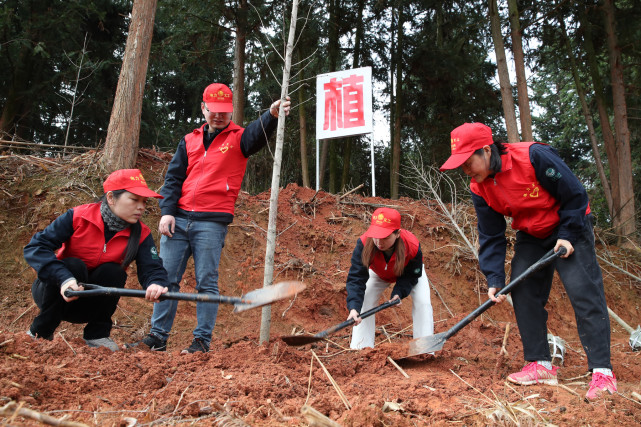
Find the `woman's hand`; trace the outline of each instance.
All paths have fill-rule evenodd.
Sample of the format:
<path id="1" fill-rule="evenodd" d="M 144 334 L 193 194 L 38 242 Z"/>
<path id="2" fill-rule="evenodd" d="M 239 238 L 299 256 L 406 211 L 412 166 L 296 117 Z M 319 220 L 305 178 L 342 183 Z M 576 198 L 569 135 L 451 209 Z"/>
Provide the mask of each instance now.
<path id="1" fill-rule="evenodd" d="M 388 302 L 399 301 L 395 303 L 397 304 L 395 305 L 399 306 L 401 305 L 401 299 L 399 295 L 397 294 L 396 293 Z"/>
<path id="2" fill-rule="evenodd" d="M 78 285 L 77 281 L 74 279 L 67 281 L 61 288 L 60 292 L 63 298 L 66 302 L 70 302 L 78 299 L 80 297 L 74 296 L 76 297 L 66 297 L 64 292 L 68 289 L 70 289 L 74 291 L 81 291 L 85 289 L 82 286 Z"/>
<path id="3" fill-rule="evenodd" d="M 354 309 L 351 309 L 348 317 L 347 320 L 352 319 L 353 319 L 355 323 L 353 324 L 357 325 L 360 324 L 362 320 L 359 316 L 360 316 L 358 312 Z"/>
<path id="4" fill-rule="evenodd" d="M 146 289 L 145 298 L 147 300 L 155 303 L 160 301 L 159 297 L 163 294 L 167 292 L 168 292 L 168 288 L 156 284 L 152 284 Z"/>
<path id="5" fill-rule="evenodd" d="M 496 303 L 500 303 L 504 301 L 508 297 L 505 295 L 500 295 L 497 297 L 494 295 L 501 289 L 495 288 L 489 288 L 487 295 L 492 301 Z"/>
<path id="6" fill-rule="evenodd" d="M 560 239 L 558 239 L 556 243 L 554 248 L 554 252 L 558 252 L 558 250 L 562 247 L 566 248 L 566 253 L 565 255 L 561 255 L 561 258 L 568 258 L 573 252 L 574 251 L 573 246 L 568 240 Z"/>

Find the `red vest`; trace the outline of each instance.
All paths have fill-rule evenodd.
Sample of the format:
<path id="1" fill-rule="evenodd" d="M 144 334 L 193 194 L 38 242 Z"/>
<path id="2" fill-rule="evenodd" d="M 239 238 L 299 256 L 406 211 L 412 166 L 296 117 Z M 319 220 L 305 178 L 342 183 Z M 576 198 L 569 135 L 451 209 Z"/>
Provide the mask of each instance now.
<path id="1" fill-rule="evenodd" d="M 392 283 L 396 282 L 397 277 L 394 272 L 394 268 L 396 263 L 396 254 L 394 253 L 388 263 L 387 261 L 386 263 L 384 255 L 381 251 L 377 251 L 377 252 L 368 268 L 375 272 L 380 278 L 387 282 Z M 419 247 L 419 240 L 410 232 L 401 228 L 400 233 L 400 238 L 403 242 L 405 246 L 405 258 L 404 267 L 417 255 Z M 364 245 L 368 239 L 363 235 L 360 238 Z"/>
<path id="2" fill-rule="evenodd" d="M 513 219 L 511 225 L 513 229 L 520 230 L 538 238 L 547 238 L 560 223 L 558 212 L 561 203 L 552 197 L 550 193 L 541 186 L 536 177 L 534 168 L 531 163 L 529 153 L 530 146 L 537 142 L 520 142 L 507 144 L 507 153 L 501 156 L 502 164 L 501 172 L 497 173 L 493 179 L 489 177 L 479 184 L 472 180 L 470 187 L 472 192 L 482 197 L 493 210 Z M 589 205 L 586 214 L 590 212 Z"/>
<path id="3" fill-rule="evenodd" d="M 100 211 L 100 203 L 93 203 L 75 207 L 73 214 L 73 234 L 70 239 L 63 244 L 57 255 L 58 260 L 70 257 L 75 257 L 84 261 L 90 271 L 101 265 L 108 262 L 121 264 L 124 259 L 124 253 L 130 234 L 130 227 L 115 234 L 113 238 L 105 245 L 104 224 Z M 150 229 L 141 222 L 142 228 L 139 245 L 150 233 Z"/>
<path id="4" fill-rule="evenodd" d="M 244 129 L 230 121 L 229 126 L 216 136 L 206 152 L 203 143 L 204 125 L 200 128 L 185 136 L 185 142 L 188 159 L 187 176 L 183 184 L 181 197 L 178 201 L 178 207 L 186 211 L 207 212 L 221 212 L 234 214 L 235 202 L 238 196 L 246 169 L 247 159 L 242 153 L 240 147 L 240 142 Z"/>

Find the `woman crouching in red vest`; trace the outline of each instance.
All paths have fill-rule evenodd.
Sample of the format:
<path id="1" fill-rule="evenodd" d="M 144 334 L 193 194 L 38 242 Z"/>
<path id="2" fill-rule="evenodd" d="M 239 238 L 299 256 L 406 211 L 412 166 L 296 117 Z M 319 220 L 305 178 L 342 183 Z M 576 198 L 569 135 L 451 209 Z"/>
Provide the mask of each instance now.
<path id="1" fill-rule="evenodd" d="M 380 208 L 374 211 L 369 229 L 360 237 L 353 252 L 350 268 L 347 279 L 347 307 L 349 311 L 348 319 L 354 319 L 356 325 L 352 332 L 351 349 L 361 349 L 367 347 L 374 347 L 375 331 L 374 315 L 361 320 L 359 314 L 374 307 L 377 303 L 381 294 L 391 283 L 395 283 L 391 293 L 390 301 L 404 299 L 408 294 L 412 296 L 413 337 L 418 338 L 433 334 L 433 312 L 431 304 L 429 284 L 423 264 L 423 259 L 419 241 L 412 233 L 401 228 L 401 217 L 399 212 L 390 208 Z"/>
<path id="2" fill-rule="evenodd" d="M 104 194 L 100 202 L 78 206 L 69 210 L 40 232 L 36 233 L 24 250 L 24 256 L 29 265 L 37 271 L 37 277 L 32 286 L 32 294 L 40 312 L 32 322 L 28 334 L 34 338 L 53 339 L 53 333 L 63 320 L 73 323 L 86 323 L 83 336 L 89 347 L 106 347 L 113 351 L 119 350 L 117 344 L 109 337 L 112 326 L 111 317 L 116 309 L 119 297 L 95 297 L 80 299 L 63 295 L 67 288 L 78 291 L 85 290 L 80 283 L 91 283 L 107 287 L 124 288 L 127 277 L 126 269 L 132 261 L 136 261 L 139 282 L 146 291 L 145 299 L 156 303 L 160 295 L 168 291 L 168 277 L 159 257 L 149 228 L 140 221 L 145 209 L 145 203 L 148 197 L 163 198 L 158 194 L 149 189 L 139 169 L 125 169 L 112 172 L 103 184 Z"/>

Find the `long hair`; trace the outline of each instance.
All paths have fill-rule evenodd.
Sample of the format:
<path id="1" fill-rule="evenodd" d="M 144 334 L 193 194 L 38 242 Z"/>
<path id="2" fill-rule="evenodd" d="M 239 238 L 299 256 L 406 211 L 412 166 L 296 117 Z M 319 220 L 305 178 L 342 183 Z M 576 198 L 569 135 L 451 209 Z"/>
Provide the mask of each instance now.
<path id="1" fill-rule="evenodd" d="M 398 277 L 402 275 L 405 267 L 405 257 L 406 257 L 404 240 L 399 235 L 394 245 L 394 252 L 396 256 L 396 260 L 394 268 L 394 274 Z M 368 237 L 365 242 L 361 257 L 361 260 L 364 265 L 369 267 L 372 264 L 373 260 L 377 253 L 381 252 L 374 243 L 372 238 Z M 400 230 L 396 230 L 395 233 Z"/>
<path id="2" fill-rule="evenodd" d="M 137 254 L 140 242 L 141 232 L 142 228 L 139 220 L 135 223 L 130 225 L 130 235 L 126 246 L 123 252 L 123 261 L 120 266 L 124 269 L 134 260 Z M 114 190 L 112 192 L 115 200 L 119 199 L 127 190 Z M 100 200 L 107 203 L 107 196 L 105 193 Z"/>

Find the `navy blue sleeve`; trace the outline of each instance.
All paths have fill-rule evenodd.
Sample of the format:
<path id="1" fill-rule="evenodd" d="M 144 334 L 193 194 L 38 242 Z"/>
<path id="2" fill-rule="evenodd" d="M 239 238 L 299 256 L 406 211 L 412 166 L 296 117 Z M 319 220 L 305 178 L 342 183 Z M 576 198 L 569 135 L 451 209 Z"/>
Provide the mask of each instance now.
<path id="1" fill-rule="evenodd" d="M 413 288 L 417 283 L 419 278 L 422 276 L 423 264 L 423 258 L 420 244 L 416 255 L 405 267 L 402 275 L 397 278 L 395 285 L 392 291 L 390 299 L 397 295 L 402 299 L 408 296 L 411 292 Z"/>
<path id="2" fill-rule="evenodd" d="M 550 193 L 560 204 L 558 212 L 560 220 L 558 238 L 567 240 L 574 244 L 585 224 L 588 201 L 587 192 L 578 179 L 560 157 L 555 149 L 547 145 L 533 144 L 530 148 L 530 160 L 535 170 L 536 176 L 542 187 Z"/>
<path id="3" fill-rule="evenodd" d="M 25 260 L 30 266 L 36 270 L 39 279 L 44 282 L 61 284 L 68 279 L 74 278 L 73 274 L 67 269 L 64 263 L 56 258 L 55 252 L 62 247 L 62 244 L 69 240 L 74 233 L 73 224 L 73 209 L 69 209 L 67 212 L 57 218 L 48 226 L 43 230 L 35 234 L 30 241 L 24 248 L 23 252 Z"/>
<path id="4" fill-rule="evenodd" d="M 267 144 L 270 137 L 276 128 L 279 119 L 272 116 L 269 110 L 257 119 L 250 123 L 245 129 L 241 137 L 240 145 L 241 151 L 246 158 L 259 151 Z"/>
<path id="5" fill-rule="evenodd" d="M 147 289 L 148 285 L 155 284 L 168 288 L 169 284 L 167 273 L 158 254 L 152 235 L 150 233 L 139 246 L 137 254 L 135 259 L 137 267 L 138 279 L 143 289 Z"/>
<path id="6" fill-rule="evenodd" d="M 486 277 L 489 288 L 503 288 L 505 285 L 505 261 L 507 240 L 505 236 L 506 228 L 506 224 L 505 217 L 491 208 L 482 197 L 476 194 L 472 193 L 472 199 L 478 221 L 479 245 L 479 262 L 481 270 Z"/>
<path id="7" fill-rule="evenodd" d="M 347 306 L 348 310 L 356 309 L 360 313 L 362 307 L 367 280 L 369 279 L 369 267 L 362 264 L 361 257 L 364 246 L 360 238 L 359 237 L 351 259 L 351 266 L 348 273 L 346 286 L 347 294 Z"/>
<path id="8" fill-rule="evenodd" d="M 161 215 L 175 215 L 177 208 L 177 204 L 182 194 L 182 187 L 187 175 L 188 159 L 184 137 L 179 144 L 167 170 L 163 186 L 159 192 L 164 198 L 159 200 L 159 205 L 161 209 Z"/>

